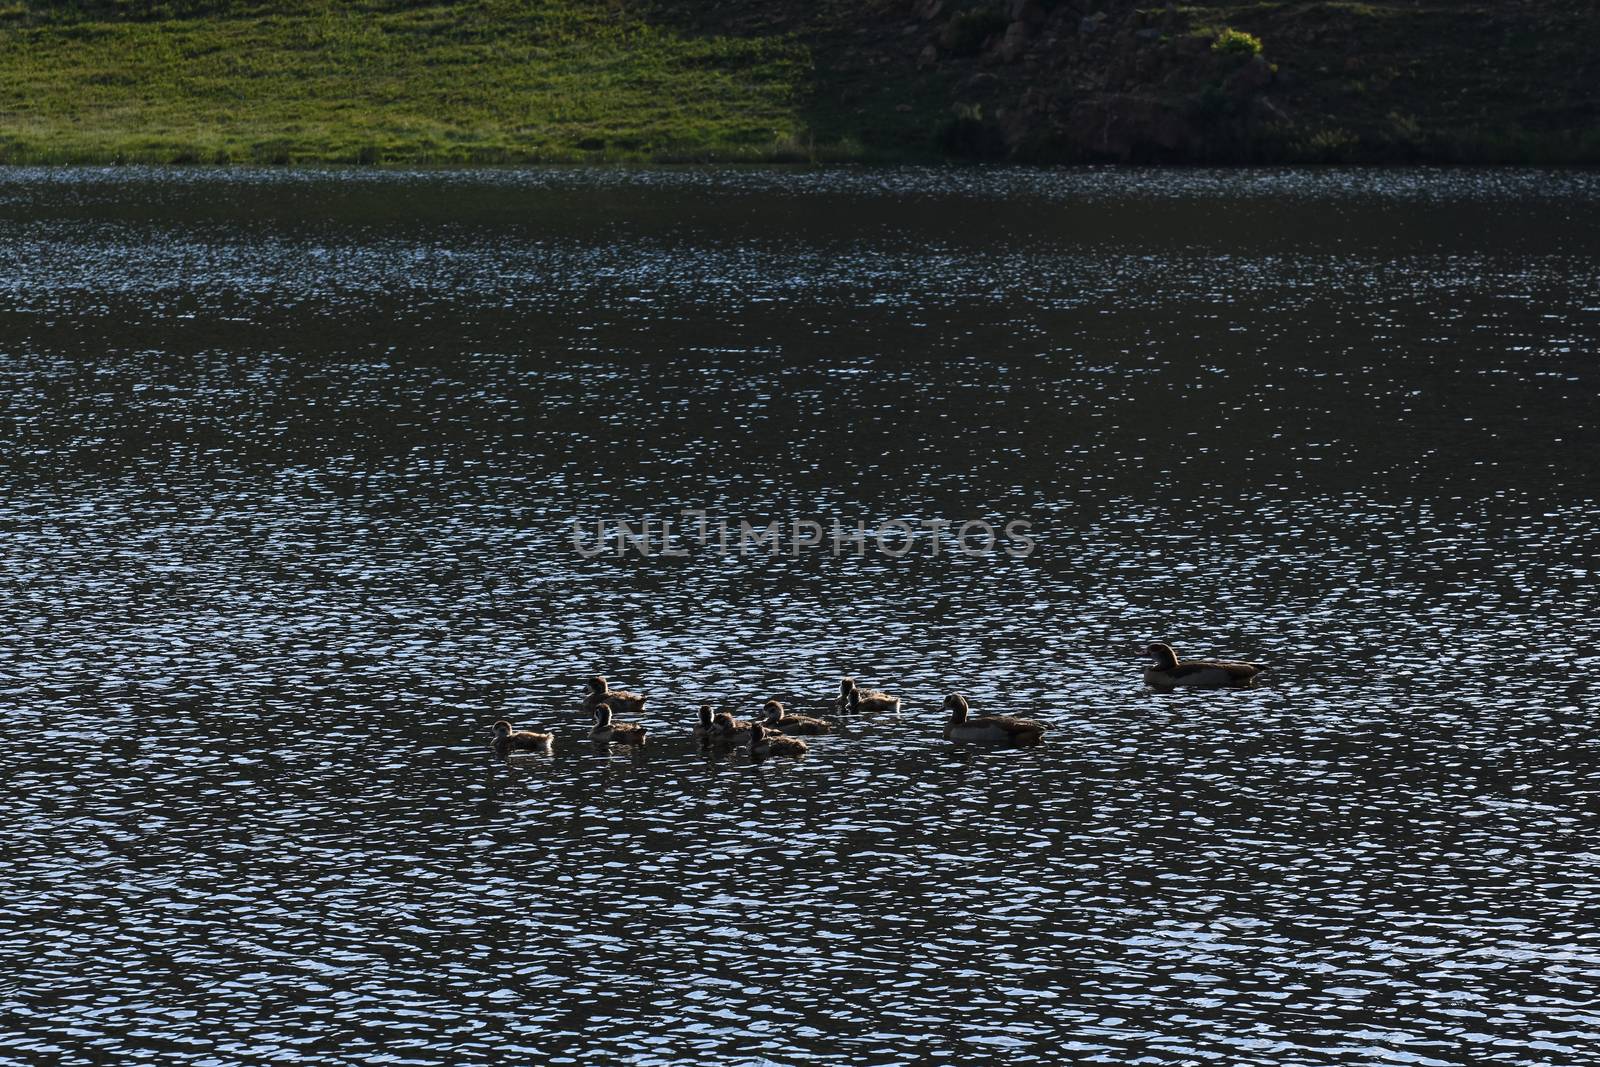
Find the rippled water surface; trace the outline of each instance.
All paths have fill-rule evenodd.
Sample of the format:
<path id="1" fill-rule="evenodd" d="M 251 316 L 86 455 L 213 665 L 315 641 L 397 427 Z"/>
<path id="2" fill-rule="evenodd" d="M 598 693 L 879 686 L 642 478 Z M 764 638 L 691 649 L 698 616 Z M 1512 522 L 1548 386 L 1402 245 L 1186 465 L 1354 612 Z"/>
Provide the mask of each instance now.
<path id="1" fill-rule="evenodd" d="M 1596 595 L 1600 177 L 1569 172 L 1029 171 L 267 173 L 0 170 L 0 1062 L 26 1064 L 478 1063 L 1571 1064 L 1600 1058 Z M 905 713 L 853 724 L 797 762 L 703 757 L 687 735 L 694 705 L 827 696 L 845 672 L 904 695 Z M 1157 696 L 1142 686 L 1135 649 L 1152 639 L 1270 664 L 1252 690 Z M 1051 724 L 1043 749 L 981 752 L 944 743 L 937 708 L 954 691 Z M 593 671 L 649 693 L 646 750 L 608 753 L 585 744 L 578 697 Z M 865 529 L 866 548 L 717 552 L 721 519 Z M 1030 522 L 1031 555 L 965 555 L 923 522 Z M 613 519 L 679 520 L 665 556 L 580 554 Z M 500 716 L 557 733 L 556 755 L 510 766 L 489 759 L 484 729 Z M 713 543 L 701 546 L 683 509 L 704 510 Z"/>

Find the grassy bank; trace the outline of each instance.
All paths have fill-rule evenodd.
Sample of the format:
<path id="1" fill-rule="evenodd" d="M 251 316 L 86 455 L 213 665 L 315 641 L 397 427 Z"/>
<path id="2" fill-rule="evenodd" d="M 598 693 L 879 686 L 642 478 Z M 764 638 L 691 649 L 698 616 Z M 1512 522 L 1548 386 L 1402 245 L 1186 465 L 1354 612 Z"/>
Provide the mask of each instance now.
<path id="1" fill-rule="evenodd" d="M 801 153 L 805 130 L 798 114 L 812 68 L 808 50 L 789 35 L 735 37 L 686 33 L 592 0 L 481 0 L 466 4 L 384 4 L 224 5 L 178 17 L 128 18 L 114 9 L 70 16 L 12 7 L 0 33 L 0 159 L 10 162 L 477 162 L 611 158 L 770 158 Z"/>
<path id="2" fill-rule="evenodd" d="M 467 2 L 179 0 L 0 0 L 0 162 L 492 163 L 496 162 L 892 160 L 951 156 L 1053 161 L 1280 162 L 1600 162 L 1600 10 L 1574 0 L 1526 0 L 1519 4 L 1409 0 L 1158 4 L 1121 0 L 477 0 Z"/>

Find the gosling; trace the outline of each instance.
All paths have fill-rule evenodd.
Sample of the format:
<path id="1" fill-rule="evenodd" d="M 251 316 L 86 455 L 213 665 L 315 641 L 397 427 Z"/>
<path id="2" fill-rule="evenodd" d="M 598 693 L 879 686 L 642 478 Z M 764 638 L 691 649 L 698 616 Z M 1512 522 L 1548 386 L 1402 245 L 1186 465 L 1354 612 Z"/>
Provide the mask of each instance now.
<path id="1" fill-rule="evenodd" d="M 496 756 L 504 758 L 514 752 L 524 752 L 548 755 L 553 754 L 553 733 L 514 730 L 509 721 L 501 720 L 495 723 L 491 729 L 493 737 L 491 745 Z"/>
<path id="2" fill-rule="evenodd" d="M 841 710 L 847 710 L 852 713 L 867 712 L 899 712 L 902 703 L 899 698 L 878 690 L 860 690 L 852 677 L 845 677 L 840 684 L 840 702 Z"/>
<path id="3" fill-rule="evenodd" d="M 780 733 L 769 733 L 759 722 L 750 726 L 749 755 L 754 759 L 762 759 L 772 755 L 797 757 L 805 755 L 808 750 L 807 743 L 798 738 L 790 737 Z"/>
<path id="4" fill-rule="evenodd" d="M 641 694 L 618 690 L 610 690 L 607 681 L 603 676 L 596 675 L 590 679 L 583 703 L 583 709 L 592 713 L 601 703 L 610 706 L 616 714 L 638 715 L 642 714 L 647 697 Z"/>
<path id="5" fill-rule="evenodd" d="M 714 716 L 709 735 L 710 739 L 722 744 L 737 745 L 748 743 L 753 723 L 739 719 L 725 712 L 719 712 Z"/>
<path id="6" fill-rule="evenodd" d="M 600 743 L 614 743 L 634 745 L 644 745 L 647 733 L 645 727 L 636 724 L 614 721 L 611 706 L 603 703 L 594 709 L 595 725 L 590 732 L 591 739 Z"/>
<path id="7" fill-rule="evenodd" d="M 787 712 L 781 702 L 771 699 L 763 707 L 762 725 L 789 735 L 818 735 L 832 731 L 832 725 L 824 719 Z"/>
<path id="8" fill-rule="evenodd" d="M 713 727 L 713 713 L 710 704 L 702 704 L 699 709 L 698 720 L 693 729 L 693 737 L 697 740 L 703 742 L 710 740 Z"/>

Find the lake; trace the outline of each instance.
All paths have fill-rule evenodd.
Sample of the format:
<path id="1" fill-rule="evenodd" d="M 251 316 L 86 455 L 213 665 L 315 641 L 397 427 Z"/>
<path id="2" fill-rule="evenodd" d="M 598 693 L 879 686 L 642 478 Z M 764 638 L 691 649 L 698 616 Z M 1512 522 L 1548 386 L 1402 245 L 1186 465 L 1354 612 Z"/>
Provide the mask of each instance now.
<path id="1" fill-rule="evenodd" d="M 969 170 L 380 171 L 0 170 L 0 725 L 0 1062 L 38 1064 L 1451 1064 L 1572 1064 L 1600 1049 L 1596 545 L 1600 545 L 1600 174 L 1514 170 Z M 857 719 L 797 761 L 704 756 L 688 735 L 697 705 L 828 698 L 846 674 L 904 697 L 902 714 Z M 1141 683 L 1148 641 L 1268 665 L 1251 689 L 1156 695 Z M 1050 724 L 1043 748 L 992 751 L 944 742 L 940 706 L 949 692 Z M 592 673 L 649 695 L 642 752 L 596 750 L 578 703 Z M 500 717 L 557 734 L 553 757 L 509 766 L 490 758 L 487 727 Z"/>

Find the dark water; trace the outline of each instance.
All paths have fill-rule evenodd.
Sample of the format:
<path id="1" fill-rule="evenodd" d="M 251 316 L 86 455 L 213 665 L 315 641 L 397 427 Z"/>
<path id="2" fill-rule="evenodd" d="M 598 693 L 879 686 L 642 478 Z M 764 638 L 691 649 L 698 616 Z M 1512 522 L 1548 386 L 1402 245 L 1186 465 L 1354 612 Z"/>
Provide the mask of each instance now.
<path id="1" fill-rule="evenodd" d="M 21 1064 L 476 1063 L 1569 1064 L 1600 1057 L 1596 596 L 1600 177 L 1536 172 L 967 172 L 386 174 L 0 171 L 0 1062 Z M 750 523 L 1027 522 L 1032 554 L 962 555 L 948 535 L 766 554 L 668 540 L 687 556 L 579 555 L 571 521 L 682 519 L 683 508 Z M 907 713 L 818 740 L 803 762 L 706 761 L 687 738 L 690 709 L 705 696 L 749 707 L 774 691 L 822 698 L 846 671 L 906 696 Z M 1143 689 L 1134 649 L 1151 639 L 1271 664 L 1252 691 L 1160 696 Z M 958 750 L 940 740 L 938 705 L 950 690 L 1051 723 L 1047 746 L 1023 753 Z M 582 743 L 582 679 L 595 670 L 651 694 L 646 751 L 608 755 Z M 557 732 L 555 757 L 512 768 L 489 760 L 483 730 L 499 716 Z"/>

